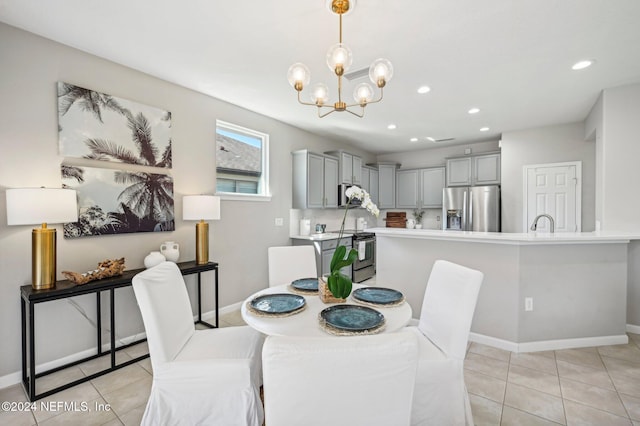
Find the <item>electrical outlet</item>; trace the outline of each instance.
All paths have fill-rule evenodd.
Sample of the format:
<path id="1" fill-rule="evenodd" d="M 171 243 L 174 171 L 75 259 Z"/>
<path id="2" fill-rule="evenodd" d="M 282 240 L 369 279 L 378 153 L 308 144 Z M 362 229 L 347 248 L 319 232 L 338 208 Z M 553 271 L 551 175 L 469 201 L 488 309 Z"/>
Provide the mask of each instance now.
<path id="1" fill-rule="evenodd" d="M 440 220 L 440 216 L 437 216 L 436 219 L 438 223 Z"/>
<path id="2" fill-rule="evenodd" d="M 531 297 L 526 297 L 525 300 L 525 311 L 533 311 L 533 298 Z"/>
<path id="3" fill-rule="evenodd" d="M 275 218 L 275 226 L 283 226 L 283 218 Z"/>

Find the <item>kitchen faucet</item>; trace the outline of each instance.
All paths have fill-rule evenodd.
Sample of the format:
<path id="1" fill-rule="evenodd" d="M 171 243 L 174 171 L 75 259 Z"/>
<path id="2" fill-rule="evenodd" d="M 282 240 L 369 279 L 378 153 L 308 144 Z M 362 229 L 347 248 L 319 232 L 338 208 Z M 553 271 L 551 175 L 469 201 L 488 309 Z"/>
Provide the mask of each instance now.
<path id="1" fill-rule="evenodd" d="M 550 223 L 550 233 L 554 233 L 554 220 L 551 215 L 547 214 L 540 214 L 534 219 L 533 223 L 530 228 L 533 232 L 537 230 L 537 224 L 538 220 L 542 217 L 547 217 Z"/>

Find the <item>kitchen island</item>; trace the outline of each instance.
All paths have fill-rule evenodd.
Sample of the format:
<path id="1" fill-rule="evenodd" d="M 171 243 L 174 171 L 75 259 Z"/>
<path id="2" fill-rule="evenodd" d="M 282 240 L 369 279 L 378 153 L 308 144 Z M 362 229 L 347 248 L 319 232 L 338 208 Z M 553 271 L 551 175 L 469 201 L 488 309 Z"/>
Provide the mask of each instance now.
<path id="1" fill-rule="evenodd" d="M 471 340 L 516 352 L 521 352 L 628 343 L 626 324 L 628 268 L 628 245 L 631 240 L 640 239 L 640 235 L 605 233 L 493 233 L 385 228 L 374 228 L 377 238 L 377 285 L 391 287 L 402 290 L 416 317 L 421 311 L 423 295 L 433 263 L 438 259 L 444 259 L 482 271 L 485 275 L 480 292 L 472 326 Z"/>

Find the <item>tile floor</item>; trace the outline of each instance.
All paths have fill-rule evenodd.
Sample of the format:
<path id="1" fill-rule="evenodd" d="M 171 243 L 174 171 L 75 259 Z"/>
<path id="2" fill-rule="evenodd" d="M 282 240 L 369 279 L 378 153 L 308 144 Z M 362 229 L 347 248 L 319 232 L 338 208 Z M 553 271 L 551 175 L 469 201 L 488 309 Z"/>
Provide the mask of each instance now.
<path id="1" fill-rule="evenodd" d="M 465 364 L 465 379 L 470 396 L 475 424 L 480 425 L 640 425 L 640 335 L 629 334 L 630 344 L 612 346 L 517 354 L 474 343 L 470 343 Z M 37 411 L 0 411 L 0 425 L 138 425 L 144 411 L 151 385 L 151 367 L 149 358 L 36 402 Z M 39 391 L 96 371 L 105 363 L 107 359 L 88 362 L 51 375 L 38 381 Z M 0 389 L 0 402 L 27 402 L 26 397 L 20 385 Z M 238 311 L 220 317 L 221 326 L 244 325 Z M 141 344 L 123 351 L 118 355 L 119 359 L 130 359 L 146 349 L 146 344 Z M 78 411 L 65 410 L 64 402 L 75 403 Z M 49 410 L 40 409 L 42 400 Z M 85 406 L 89 411 L 81 411 Z"/>

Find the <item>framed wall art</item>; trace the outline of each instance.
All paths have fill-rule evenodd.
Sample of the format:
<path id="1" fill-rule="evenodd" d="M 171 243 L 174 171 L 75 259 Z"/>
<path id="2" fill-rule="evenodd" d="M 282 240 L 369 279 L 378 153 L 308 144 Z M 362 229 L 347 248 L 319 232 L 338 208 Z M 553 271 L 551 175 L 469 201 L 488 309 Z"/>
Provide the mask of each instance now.
<path id="1" fill-rule="evenodd" d="M 60 156 L 140 165 L 164 168 L 171 168 L 171 112 L 63 82 L 57 82 L 58 110 L 59 150 Z"/>
<path id="2" fill-rule="evenodd" d="M 175 229 L 174 214 L 173 179 L 168 175 L 148 172 L 67 165 L 63 164 L 61 168 L 63 186 L 77 190 L 78 195 L 79 215 L 78 222 L 64 224 L 64 238 L 73 238 L 89 236 L 143 232 L 173 231 Z"/>

